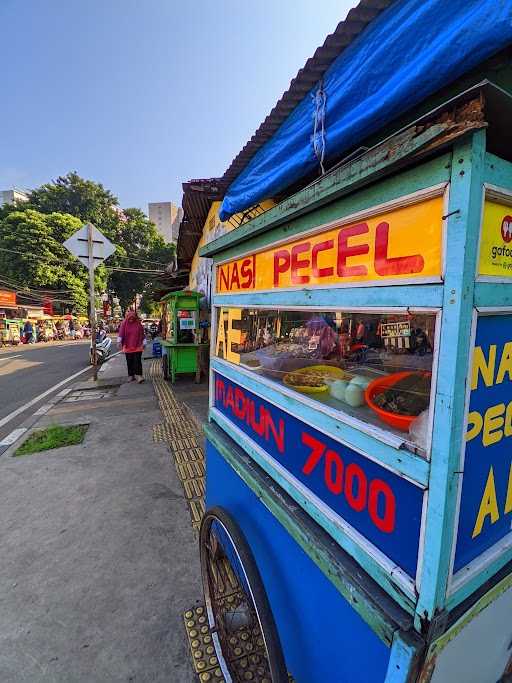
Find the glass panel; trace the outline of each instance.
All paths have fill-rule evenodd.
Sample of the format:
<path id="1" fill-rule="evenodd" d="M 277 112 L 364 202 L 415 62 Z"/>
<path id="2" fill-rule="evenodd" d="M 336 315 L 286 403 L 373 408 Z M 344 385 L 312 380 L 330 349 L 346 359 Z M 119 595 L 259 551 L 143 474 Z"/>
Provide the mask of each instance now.
<path id="1" fill-rule="evenodd" d="M 227 308 L 217 310 L 218 322 L 216 345 L 216 356 L 232 362 L 318 402 L 400 436 L 412 451 L 424 453 L 428 442 L 429 413 L 435 332 L 435 315 L 422 313 L 392 314 L 349 312 L 316 312 L 308 311 L 241 309 Z"/>
<path id="2" fill-rule="evenodd" d="M 178 324 L 177 335 L 177 343 L 195 343 L 195 333 L 196 323 L 195 318 L 197 312 L 183 309 L 177 311 L 177 320 Z"/>

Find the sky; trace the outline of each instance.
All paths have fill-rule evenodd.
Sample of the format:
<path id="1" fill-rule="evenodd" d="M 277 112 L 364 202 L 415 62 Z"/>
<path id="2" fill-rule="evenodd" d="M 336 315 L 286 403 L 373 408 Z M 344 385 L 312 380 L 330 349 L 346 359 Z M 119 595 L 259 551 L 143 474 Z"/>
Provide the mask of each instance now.
<path id="1" fill-rule="evenodd" d="M 74 169 L 82 176 L 101 182 L 119 198 L 121 206 L 146 209 L 149 201 L 182 201 L 181 183 L 190 179 L 221 176 L 287 88 L 292 78 L 358 0 L 0 0 L 0 189 L 36 187 Z"/>

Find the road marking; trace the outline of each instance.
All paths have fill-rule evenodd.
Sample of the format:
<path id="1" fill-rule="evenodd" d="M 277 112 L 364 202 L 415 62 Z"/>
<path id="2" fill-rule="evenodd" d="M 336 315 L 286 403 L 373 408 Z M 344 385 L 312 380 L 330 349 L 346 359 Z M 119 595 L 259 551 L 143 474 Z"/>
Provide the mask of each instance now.
<path id="1" fill-rule="evenodd" d="M 52 408 L 54 404 L 50 403 L 46 404 L 45 404 L 38 409 L 38 410 L 33 413 L 38 416 L 43 415 L 47 412 Z"/>
<path id="2" fill-rule="evenodd" d="M 9 446 L 16 442 L 27 430 L 27 428 L 19 428 L 14 430 L 6 437 L 0 442 L 0 447 L 5 446 Z"/>
<path id="3" fill-rule="evenodd" d="M 8 360 L 13 360 L 11 359 L 22 357 L 21 353 L 13 356 L 0 357 L 0 362 Z"/>
<path id="4" fill-rule="evenodd" d="M 44 398 L 52 393 L 76 377 L 91 369 L 90 364 L 88 366 L 65 379 L 61 381 L 36 397 L 18 408 L 0 420 L 0 428 L 16 417 L 27 410 L 27 409 L 36 404 Z"/>

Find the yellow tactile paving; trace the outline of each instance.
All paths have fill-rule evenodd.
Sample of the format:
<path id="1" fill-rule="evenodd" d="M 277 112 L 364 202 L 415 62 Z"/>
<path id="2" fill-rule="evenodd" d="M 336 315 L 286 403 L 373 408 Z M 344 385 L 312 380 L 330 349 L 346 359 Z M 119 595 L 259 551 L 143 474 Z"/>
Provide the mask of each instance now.
<path id="1" fill-rule="evenodd" d="M 197 531 L 204 513 L 205 475 L 204 453 L 201 446 L 202 440 L 195 422 L 191 417 L 188 411 L 176 398 L 169 383 L 163 379 L 160 359 L 154 359 L 146 363 L 144 373 L 146 377 L 152 381 L 164 420 L 161 424 L 153 425 L 153 442 L 166 442 L 172 454 L 178 476 L 183 486 L 189 509 L 193 528 Z M 203 679 L 214 683 L 214 678 Z"/>

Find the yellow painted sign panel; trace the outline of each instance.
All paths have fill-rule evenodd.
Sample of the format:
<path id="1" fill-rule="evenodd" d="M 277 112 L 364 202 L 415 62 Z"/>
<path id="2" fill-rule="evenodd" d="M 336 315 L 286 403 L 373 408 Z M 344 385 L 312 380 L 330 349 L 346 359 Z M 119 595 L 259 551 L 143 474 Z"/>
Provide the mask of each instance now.
<path id="1" fill-rule="evenodd" d="M 252 290 L 270 290 L 277 288 L 338 285 L 346 283 L 374 283 L 379 284 L 394 281 L 437 281 L 442 277 L 443 209 L 443 197 L 439 196 L 391 210 L 348 224 L 342 223 L 286 243 L 282 243 L 239 259 L 217 266 L 216 293 L 246 292 Z"/>
<path id="2" fill-rule="evenodd" d="M 486 198 L 484 208 L 480 242 L 480 249 L 478 275 L 489 276 L 512 278 L 512 207 Z"/>

